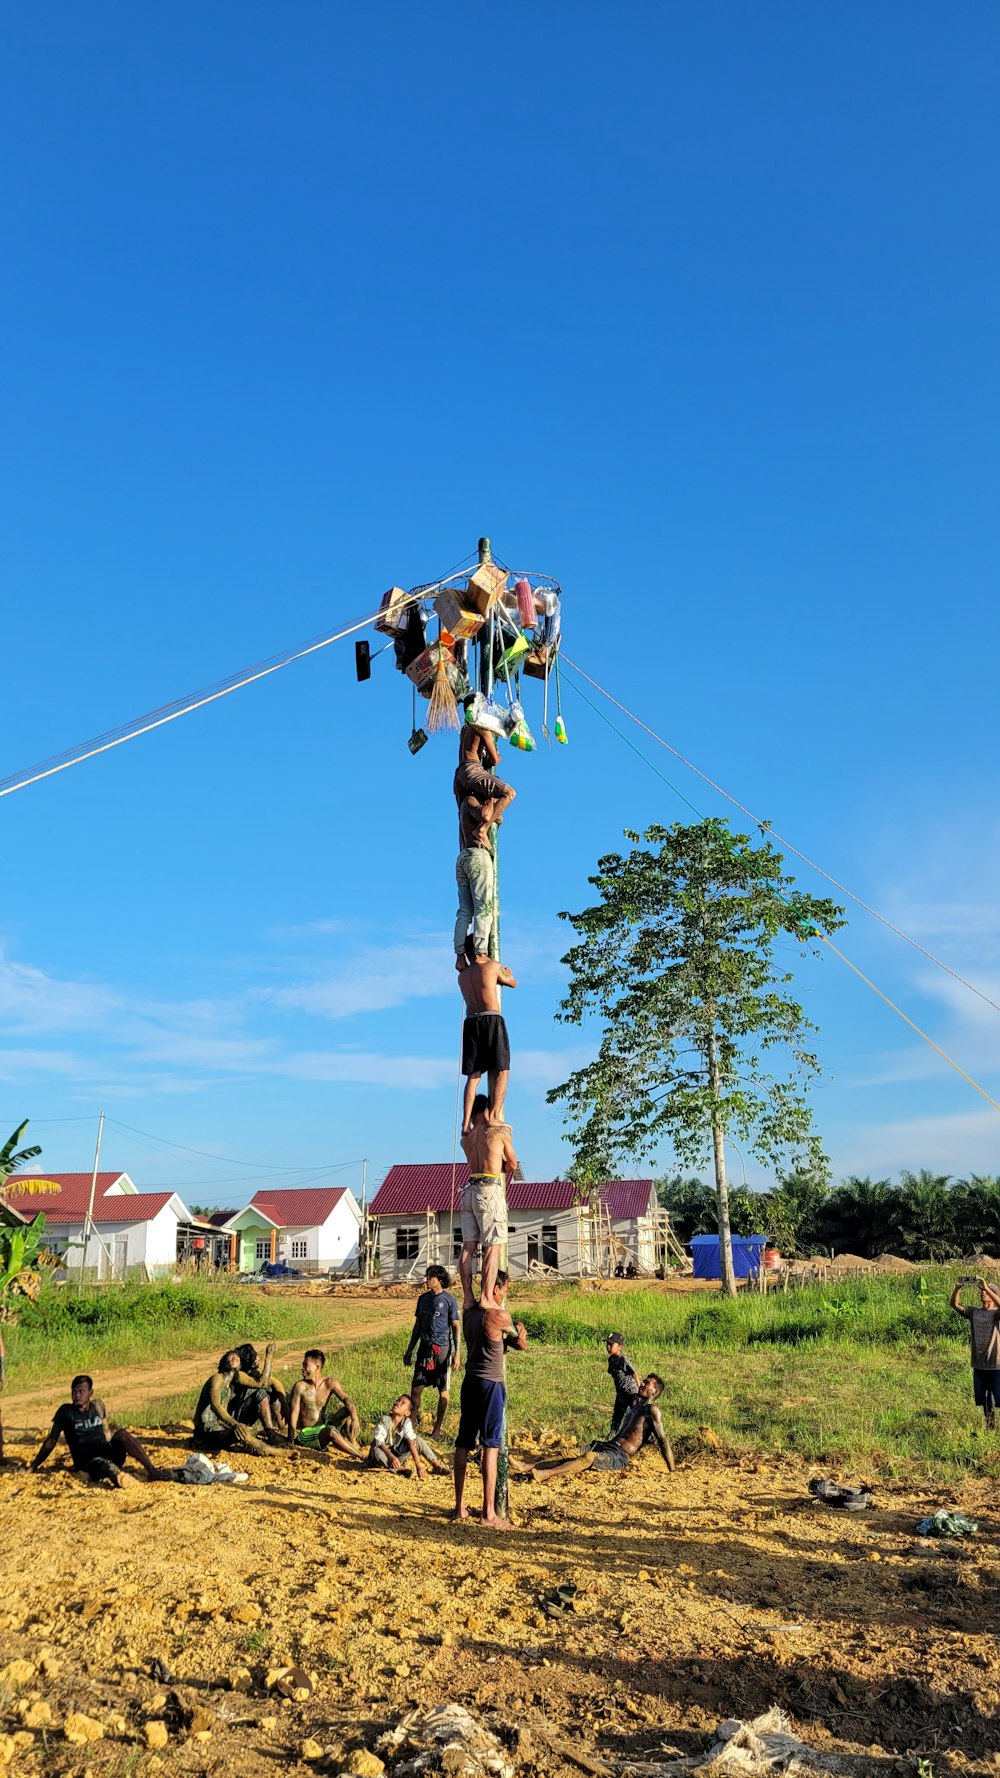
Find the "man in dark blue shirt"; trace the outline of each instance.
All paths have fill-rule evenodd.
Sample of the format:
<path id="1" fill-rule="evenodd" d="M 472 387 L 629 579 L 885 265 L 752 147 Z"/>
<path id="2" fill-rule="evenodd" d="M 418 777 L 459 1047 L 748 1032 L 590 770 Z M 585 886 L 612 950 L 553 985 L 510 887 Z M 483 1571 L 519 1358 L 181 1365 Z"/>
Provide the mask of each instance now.
<path id="1" fill-rule="evenodd" d="M 74 1470 L 83 1472 L 94 1482 L 108 1482 L 117 1487 L 128 1485 L 129 1477 L 124 1474 L 124 1466 L 130 1455 L 140 1464 L 149 1480 L 178 1480 L 178 1470 L 157 1468 L 139 1441 L 123 1428 L 117 1428 L 113 1437 L 109 1437 L 106 1408 L 102 1400 L 93 1394 L 93 1378 L 80 1374 L 71 1381 L 71 1400 L 57 1409 L 49 1432 L 31 1464 L 31 1469 L 36 1472 L 55 1448 L 61 1436 L 65 1437 Z"/>
<path id="2" fill-rule="evenodd" d="M 449 1402 L 451 1373 L 458 1366 L 460 1346 L 458 1302 L 449 1289 L 451 1280 L 446 1268 L 432 1264 L 425 1272 L 426 1289 L 417 1300 L 414 1327 L 403 1362 L 408 1364 L 416 1350 L 416 1361 L 411 1388 L 414 1419 L 418 1422 L 423 1388 L 438 1390 L 438 1407 L 430 1438 L 440 1437 Z"/>

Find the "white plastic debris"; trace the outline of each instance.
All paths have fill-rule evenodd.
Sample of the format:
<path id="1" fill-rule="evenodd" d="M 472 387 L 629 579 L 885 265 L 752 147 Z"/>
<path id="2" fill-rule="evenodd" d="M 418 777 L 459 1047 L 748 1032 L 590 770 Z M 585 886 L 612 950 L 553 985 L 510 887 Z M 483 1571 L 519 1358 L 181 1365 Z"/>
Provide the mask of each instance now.
<path id="1" fill-rule="evenodd" d="M 790 1774 L 792 1778 L 812 1778 L 841 1770 L 841 1762 L 819 1753 L 800 1740 L 792 1731 L 790 1720 L 780 1709 L 774 1708 L 749 1722 L 733 1719 L 723 1722 L 716 1731 L 716 1740 L 706 1752 L 695 1757 L 669 1761 L 656 1768 L 663 1775 L 702 1771 L 739 1778 L 763 1778 L 772 1773 Z M 648 1775 L 652 1768 L 646 1764 L 642 1770 Z"/>
<path id="2" fill-rule="evenodd" d="M 513 1778 L 513 1764 L 493 1732 L 461 1705 L 453 1702 L 409 1713 L 377 1742 L 377 1752 L 390 1764 L 394 1778 L 429 1772 L 444 1772 L 451 1778 Z"/>

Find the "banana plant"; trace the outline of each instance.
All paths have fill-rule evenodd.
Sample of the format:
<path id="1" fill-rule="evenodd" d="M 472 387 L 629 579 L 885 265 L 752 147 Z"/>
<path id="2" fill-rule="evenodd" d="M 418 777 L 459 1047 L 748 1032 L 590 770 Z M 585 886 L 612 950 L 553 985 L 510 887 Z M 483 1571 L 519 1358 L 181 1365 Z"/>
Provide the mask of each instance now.
<path id="1" fill-rule="evenodd" d="M 20 1147 L 29 1120 L 24 1120 L 0 1149 L 0 1320 L 11 1319 L 10 1299 L 19 1295 L 34 1301 L 39 1295 L 40 1281 L 37 1267 L 42 1251 L 42 1236 L 45 1225 L 45 1215 L 39 1212 L 29 1224 L 8 1204 L 4 1189 L 10 1176 L 42 1153 L 38 1145 Z M 39 1196 L 56 1193 L 61 1189 L 55 1181 L 29 1177 L 17 1181 L 17 1195 Z"/>

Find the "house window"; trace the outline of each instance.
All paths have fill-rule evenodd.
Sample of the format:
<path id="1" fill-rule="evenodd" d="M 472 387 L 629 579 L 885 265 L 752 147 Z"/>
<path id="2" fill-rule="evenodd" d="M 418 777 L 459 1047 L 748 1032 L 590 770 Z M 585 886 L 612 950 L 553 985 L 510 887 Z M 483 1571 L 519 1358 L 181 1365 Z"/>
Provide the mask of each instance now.
<path id="1" fill-rule="evenodd" d="M 453 1225 L 453 1239 L 452 1254 L 453 1260 L 457 1262 L 460 1257 L 463 1244 L 462 1233 L 460 1225 Z"/>
<path id="2" fill-rule="evenodd" d="M 420 1231 L 418 1227 L 409 1227 L 399 1226 L 396 1231 L 396 1258 L 400 1261 L 412 1261 L 418 1257 L 420 1242 Z"/>
<path id="3" fill-rule="evenodd" d="M 308 1243 L 307 1238 L 293 1238 L 291 1244 L 291 1256 L 293 1260 L 298 1259 L 306 1259 L 308 1256 Z"/>
<path id="4" fill-rule="evenodd" d="M 255 1255 L 258 1263 L 270 1259 L 270 1237 L 257 1237 L 255 1244 Z"/>
<path id="5" fill-rule="evenodd" d="M 542 1225 L 540 1239 L 537 1232 L 530 1232 L 527 1239 L 527 1259 L 529 1265 L 538 1262 L 547 1267 L 558 1269 L 558 1232 L 557 1225 Z"/>

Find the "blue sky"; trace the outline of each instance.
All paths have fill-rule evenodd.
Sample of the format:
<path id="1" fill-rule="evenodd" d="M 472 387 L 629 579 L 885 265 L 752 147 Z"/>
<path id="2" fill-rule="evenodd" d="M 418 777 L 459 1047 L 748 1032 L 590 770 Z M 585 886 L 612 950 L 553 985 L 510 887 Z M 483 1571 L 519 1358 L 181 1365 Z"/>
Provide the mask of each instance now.
<path id="1" fill-rule="evenodd" d="M 618 18 L 588 0 L 497 8 L 177 6 L 140 13 L 112 3 L 8 15 L 0 98 L 6 188 L 0 557 L 6 594 L 5 773 L 370 610 L 385 587 L 440 575 L 489 531 L 506 560 L 561 577 L 568 653 L 813 857 L 1000 999 L 996 771 L 998 19 L 992 6 L 636 4 Z M 195 1199 L 233 1200 L 250 1179 L 451 1156 L 459 1011 L 448 958 L 454 855 L 450 741 L 408 755 L 408 690 L 386 661 L 358 688 L 348 642 L 127 747 L 3 801 L 7 864 L 0 918 L 0 1076 L 8 1126 L 29 1114 L 51 1170 L 88 1165 L 99 1106 L 110 1112 L 106 1162 Z M 683 805 L 567 690 L 570 747 L 506 760 L 520 796 L 503 838 L 507 957 L 525 983 L 509 1007 L 516 1071 L 508 1104 L 528 1172 L 559 1171 L 569 1158 L 544 1090 L 589 1052 L 587 1035 L 558 1026 L 560 909 L 584 905 L 587 873 L 627 827 L 685 816 Z M 1000 1169 L 1000 1118 L 845 971 L 829 957 L 799 974 L 828 1074 L 814 1102 L 837 1171 Z M 858 912 L 843 946 L 989 1089 L 1000 1096 L 1000 1018 Z M 661 765 L 707 813 L 725 805 L 660 755 Z"/>

